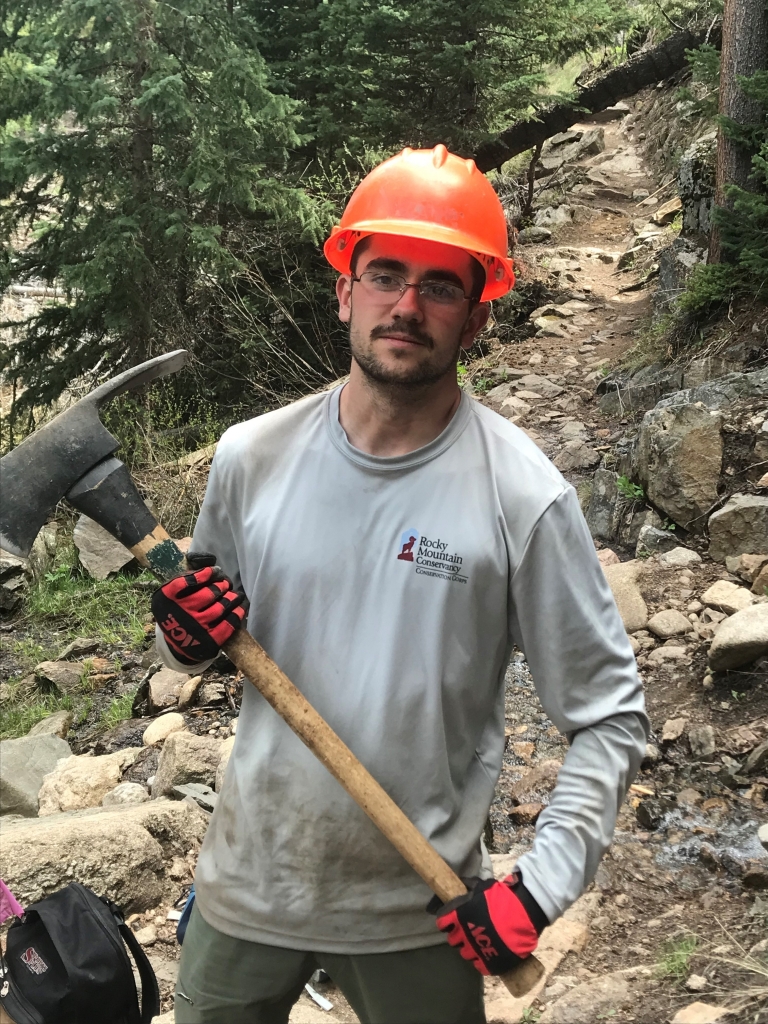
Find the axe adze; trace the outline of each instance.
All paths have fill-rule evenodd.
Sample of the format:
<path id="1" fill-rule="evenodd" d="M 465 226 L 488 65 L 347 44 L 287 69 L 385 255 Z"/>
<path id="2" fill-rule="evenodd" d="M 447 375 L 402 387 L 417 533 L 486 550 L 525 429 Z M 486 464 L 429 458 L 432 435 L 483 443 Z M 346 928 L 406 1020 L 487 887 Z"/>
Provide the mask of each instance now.
<path id="1" fill-rule="evenodd" d="M 110 399 L 182 368 L 188 361 L 187 351 L 179 350 L 152 359 L 113 378 L 45 424 L 0 460 L 0 548 L 25 558 L 48 515 L 62 497 L 98 523 L 132 552 L 139 562 L 165 581 L 187 567 L 183 554 L 147 508 L 126 467 L 112 455 L 120 445 L 99 420 L 99 408 Z M 466 886 L 337 735 L 245 629 L 239 629 L 223 648 L 228 656 L 332 774 L 443 903 L 466 893 Z M 545 969 L 533 955 L 500 978 L 516 998 L 527 994 L 541 978 Z"/>

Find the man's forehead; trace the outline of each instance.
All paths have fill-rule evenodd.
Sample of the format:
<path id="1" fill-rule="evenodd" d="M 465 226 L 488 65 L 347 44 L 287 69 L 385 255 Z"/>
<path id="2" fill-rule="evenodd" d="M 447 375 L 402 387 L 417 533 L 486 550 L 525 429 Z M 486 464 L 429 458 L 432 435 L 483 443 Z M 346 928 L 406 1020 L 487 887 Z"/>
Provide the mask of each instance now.
<path id="1" fill-rule="evenodd" d="M 365 250 L 360 261 L 366 265 L 375 263 L 393 270 L 407 270 L 414 266 L 423 269 L 471 273 L 471 256 L 460 248 L 426 240 L 408 238 L 399 236 L 373 235 L 366 239 Z"/>

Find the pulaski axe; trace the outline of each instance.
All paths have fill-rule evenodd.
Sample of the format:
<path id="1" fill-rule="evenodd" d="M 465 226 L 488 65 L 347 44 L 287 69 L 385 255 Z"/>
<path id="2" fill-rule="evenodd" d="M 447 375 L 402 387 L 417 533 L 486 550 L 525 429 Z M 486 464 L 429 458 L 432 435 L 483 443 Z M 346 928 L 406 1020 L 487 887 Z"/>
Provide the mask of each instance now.
<path id="1" fill-rule="evenodd" d="M 52 508 L 63 498 L 98 523 L 132 552 L 138 561 L 165 581 L 186 568 L 185 557 L 147 508 L 126 467 L 113 454 L 120 445 L 99 420 L 100 406 L 115 397 L 182 368 L 189 358 L 184 349 L 151 359 L 111 379 L 43 426 L 0 460 L 0 549 L 25 558 Z M 239 629 L 224 647 L 226 654 L 333 775 L 443 903 L 466 893 L 467 887 L 312 706 L 245 629 Z M 541 978 L 545 969 L 533 955 L 500 978 L 515 997 L 524 996 Z"/>

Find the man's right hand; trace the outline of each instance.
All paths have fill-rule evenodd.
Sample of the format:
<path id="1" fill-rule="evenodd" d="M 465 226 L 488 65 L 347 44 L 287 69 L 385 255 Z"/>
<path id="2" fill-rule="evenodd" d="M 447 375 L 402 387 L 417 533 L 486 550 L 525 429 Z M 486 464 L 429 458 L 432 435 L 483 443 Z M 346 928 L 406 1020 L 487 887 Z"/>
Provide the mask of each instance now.
<path id="1" fill-rule="evenodd" d="M 232 582 L 215 563 L 215 556 L 204 553 L 190 554 L 186 557 L 190 570 L 172 579 L 157 590 L 152 596 L 152 610 L 170 650 L 176 660 L 186 665 L 195 665 L 215 658 L 222 646 L 242 624 L 246 615 L 246 600 L 244 594 L 236 592 Z"/>

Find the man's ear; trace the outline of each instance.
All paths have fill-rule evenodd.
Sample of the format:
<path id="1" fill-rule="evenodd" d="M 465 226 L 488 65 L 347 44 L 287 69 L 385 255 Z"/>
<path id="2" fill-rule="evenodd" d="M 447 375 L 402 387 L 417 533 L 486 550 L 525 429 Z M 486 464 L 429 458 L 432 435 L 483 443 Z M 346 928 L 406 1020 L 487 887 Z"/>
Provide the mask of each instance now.
<path id="1" fill-rule="evenodd" d="M 478 303 L 471 312 L 464 327 L 461 338 L 461 347 L 466 350 L 471 348 L 477 336 L 486 325 L 490 315 L 490 307 L 489 303 Z"/>
<path id="2" fill-rule="evenodd" d="M 337 279 L 336 286 L 336 293 L 339 303 L 339 310 L 338 314 L 340 321 L 345 323 L 349 322 L 351 315 L 351 278 L 347 275 L 342 275 Z"/>

